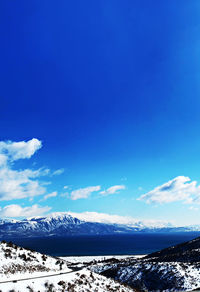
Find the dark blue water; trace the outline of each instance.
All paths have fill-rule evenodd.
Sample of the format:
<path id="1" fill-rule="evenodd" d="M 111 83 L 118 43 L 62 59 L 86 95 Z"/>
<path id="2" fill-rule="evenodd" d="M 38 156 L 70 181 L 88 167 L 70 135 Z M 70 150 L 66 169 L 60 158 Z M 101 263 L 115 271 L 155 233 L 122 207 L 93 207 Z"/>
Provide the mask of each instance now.
<path id="1" fill-rule="evenodd" d="M 20 246 L 27 247 L 34 250 L 47 254 L 54 256 L 66 256 L 101 255 L 123 255 L 146 254 L 171 246 L 182 242 L 190 240 L 200 236 L 200 232 L 189 232 L 185 233 L 168 233 L 150 234 L 138 233 L 130 235 L 115 235 L 93 236 L 83 236 L 63 237 L 37 238 L 15 239 L 11 240 Z"/>

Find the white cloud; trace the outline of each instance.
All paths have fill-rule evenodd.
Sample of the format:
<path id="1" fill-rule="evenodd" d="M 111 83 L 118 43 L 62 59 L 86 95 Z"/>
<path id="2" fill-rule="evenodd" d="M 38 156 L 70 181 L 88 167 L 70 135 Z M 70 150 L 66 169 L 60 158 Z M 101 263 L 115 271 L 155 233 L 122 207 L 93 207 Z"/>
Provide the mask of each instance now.
<path id="1" fill-rule="evenodd" d="M 13 170 L 8 168 L 3 168 L 5 169 L 0 169 L 0 200 L 5 200 L 20 199 L 28 197 L 31 197 L 44 194 L 46 192 L 46 188 L 37 180 L 32 179 L 35 177 L 35 172 L 30 170 L 20 171 Z"/>
<path id="2" fill-rule="evenodd" d="M 52 177 L 54 175 L 61 175 L 64 171 L 64 169 L 62 167 L 61 169 L 56 170 L 52 173 Z"/>
<path id="3" fill-rule="evenodd" d="M 0 154 L 2 154 L 6 156 L 9 160 L 14 161 L 20 159 L 30 158 L 34 153 L 42 147 L 42 142 L 37 139 L 33 138 L 27 142 L 23 141 L 19 142 L 15 142 L 7 141 L 8 142 L 1 141 L 0 144 Z"/>
<path id="4" fill-rule="evenodd" d="M 71 196 L 70 196 L 72 200 L 75 200 L 84 198 L 88 198 L 92 192 L 95 192 L 100 190 L 102 188 L 99 186 L 89 186 L 91 187 L 82 188 L 75 190 L 71 192 Z"/>
<path id="5" fill-rule="evenodd" d="M 28 207 L 20 207 L 22 206 L 15 204 L 11 204 L 13 205 L 8 205 L 1 209 L 0 210 L 0 217 L 9 217 L 13 218 L 20 217 L 29 217 L 42 215 L 50 211 L 51 209 L 51 207 L 47 206 L 42 207 L 36 204 L 32 206 Z"/>
<path id="6" fill-rule="evenodd" d="M 119 224 L 126 225 L 134 227 L 145 227 L 143 226 L 150 227 L 163 227 L 170 226 L 172 225 L 168 222 L 157 220 L 141 220 L 133 218 L 134 217 L 126 216 L 112 215 L 104 213 L 92 212 L 74 213 L 76 212 L 68 212 L 70 215 L 84 221 L 90 222 L 94 222 L 110 224 Z"/>
<path id="7" fill-rule="evenodd" d="M 41 142 L 37 139 L 33 139 L 26 142 L 25 141 L 17 142 L 10 142 L 12 141 L 5 142 L 1 141 L 0 144 L 0 200 L 5 200 L 20 199 L 28 197 L 31 198 L 35 196 L 44 194 L 46 192 L 46 188 L 44 187 L 44 183 L 41 183 L 38 179 L 39 177 L 49 175 L 50 171 L 49 169 L 42 168 L 35 170 L 28 169 L 22 170 L 13 170 L 13 164 L 15 160 L 22 159 L 26 159 L 31 157 L 41 146 Z"/>
<path id="8" fill-rule="evenodd" d="M 198 186 L 196 181 L 191 181 L 189 177 L 181 176 L 179 176 L 171 180 L 164 184 L 155 188 L 151 191 L 147 193 L 142 195 L 138 200 L 143 200 L 147 202 L 148 203 L 161 203 L 159 204 L 178 201 L 182 201 L 185 203 L 200 203 L 200 186 Z"/>
<path id="9" fill-rule="evenodd" d="M 7 162 L 7 156 L 2 154 L 0 154 L 0 167 L 5 166 Z"/>
<path id="10" fill-rule="evenodd" d="M 47 200 L 48 198 L 55 197 L 57 196 L 57 192 L 55 191 L 49 194 L 45 195 L 43 200 Z"/>
<path id="11" fill-rule="evenodd" d="M 65 186 L 62 188 L 67 189 L 69 188 L 69 186 Z"/>
<path id="12" fill-rule="evenodd" d="M 116 186 L 109 187 L 109 188 L 105 190 L 100 192 L 100 194 L 105 195 L 114 194 L 119 192 L 117 191 L 124 190 L 126 188 L 125 185 L 114 185 Z"/>

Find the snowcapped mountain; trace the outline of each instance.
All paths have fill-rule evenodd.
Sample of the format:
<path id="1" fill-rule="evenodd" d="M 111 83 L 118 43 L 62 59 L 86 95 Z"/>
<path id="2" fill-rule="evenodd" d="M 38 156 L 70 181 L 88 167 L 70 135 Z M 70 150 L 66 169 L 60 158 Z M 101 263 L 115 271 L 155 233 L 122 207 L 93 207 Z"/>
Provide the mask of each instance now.
<path id="1" fill-rule="evenodd" d="M 174 227 L 167 224 L 165 225 L 161 225 L 149 224 L 145 225 L 145 223 L 140 221 L 134 223 L 128 224 L 107 223 L 93 222 L 81 220 L 67 213 L 53 213 L 53 214 L 41 217 L 33 217 L 21 220 L 7 220 L 0 219 L 0 237 L 3 238 L 21 237 L 26 236 L 24 237 L 57 236 L 82 235 L 114 234 L 121 233 L 146 232 L 162 232 L 195 231 L 200 230 L 200 228 L 196 227 Z"/>
<path id="2" fill-rule="evenodd" d="M 157 228 L 172 227 L 172 224 L 168 222 L 164 221 L 154 220 L 139 220 L 130 216 L 110 215 L 110 214 L 95 212 L 81 212 L 83 213 L 68 212 L 70 215 L 84 221 L 91 222 L 101 223 L 110 224 L 125 225 L 130 227 L 141 228 Z"/>
<path id="3" fill-rule="evenodd" d="M 98 234 L 111 234 L 121 232 L 127 233 L 128 232 L 134 231 L 134 229 L 129 227 L 116 225 L 99 223 L 82 221 L 68 214 L 64 213 L 58 213 L 43 217 L 34 217 L 22 220 L 1 220 L 0 225 L 0 237 L 3 238 L 16 237 L 21 236 L 19 237 L 27 236 L 25 237 L 38 236 L 61 236 L 91 234 L 97 235 Z"/>

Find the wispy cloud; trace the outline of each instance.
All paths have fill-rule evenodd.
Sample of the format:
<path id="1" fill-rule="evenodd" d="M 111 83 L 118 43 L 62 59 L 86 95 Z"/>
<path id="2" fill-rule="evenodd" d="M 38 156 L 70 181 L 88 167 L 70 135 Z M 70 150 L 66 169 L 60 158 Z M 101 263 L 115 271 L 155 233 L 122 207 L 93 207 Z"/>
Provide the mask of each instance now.
<path id="1" fill-rule="evenodd" d="M 60 174 L 64 173 L 64 168 L 60 168 L 62 169 L 58 169 L 53 172 L 52 171 L 52 176 L 53 176 L 56 175 L 54 176 L 58 175 L 62 175 Z"/>
<path id="2" fill-rule="evenodd" d="M 42 207 L 36 204 L 28 207 L 20 207 L 22 206 L 15 204 L 11 204 L 13 205 L 8 205 L 1 209 L 0 210 L 0 217 L 8 217 L 12 218 L 23 217 L 29 217 L 42 215 L 50 211 L 51 209 L 51 207 L 47 206 Z"/>
<path id="3" fill-rule="evenodd" d="M 55 191 L 53 192 L 48 194 L 44 196 L 43 200 L 46 200 L 53 197 L 55 197 L 59 194 Z"/>
<path id="4" fill-rule="evenodd" d="M 124 190 L 126 188 L 125 185 L 114 185 L 116 186 L 112 186 L 105 190 L 100 192 L 100 194 L 104 195 L 108 195 L 117 193 L 121 190 Z"/>
<path id="5" fill-rule="evenodd" d="M 180 176 L 179 176 L 171 180 L 164 184 L 155 188 L 151 191 L 139 197 L 138 200 L 143 200 L 148 203 L 160 203 L 160 204 L 173 202 L 177 201 L 181 201 L 185 203 L 200 203 L 200 186 L 196 184 L 198 183 L 195 181 L 191 181 L 190 177 Z"/>
<path id="6" fill-rule="evenodd" d="M 91 193 L 99 191 L 102 188 L 99 186 L 88 186 L 90 187 L 82 188 L 78 189 L 71 192 L 70 198 L 73 200 L 81 199 L 85 198 L 88 198 L 91 194 Z"/>

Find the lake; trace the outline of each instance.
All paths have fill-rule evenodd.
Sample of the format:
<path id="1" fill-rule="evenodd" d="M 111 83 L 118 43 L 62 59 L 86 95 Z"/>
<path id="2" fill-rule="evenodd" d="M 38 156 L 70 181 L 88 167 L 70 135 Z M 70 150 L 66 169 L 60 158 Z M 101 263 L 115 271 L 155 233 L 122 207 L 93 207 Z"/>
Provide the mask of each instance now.
<path id="1" fill-rule="evenodd" d="M 196 237 L 200 236 L 200 232 L 180 232 L 178 233 L 142 233 L 113 235 L 93 236 L 81 236 L 59 237 L 33 238 L 22 238 L 12 239 L 12 243 L 13 242 L 20 246 L 29 248 L 49 255 L 56 256 L 68 256 L 111 255 L 135 255 L 146 254 L 174 245 L 186 241 L 193 239 Z"/>

